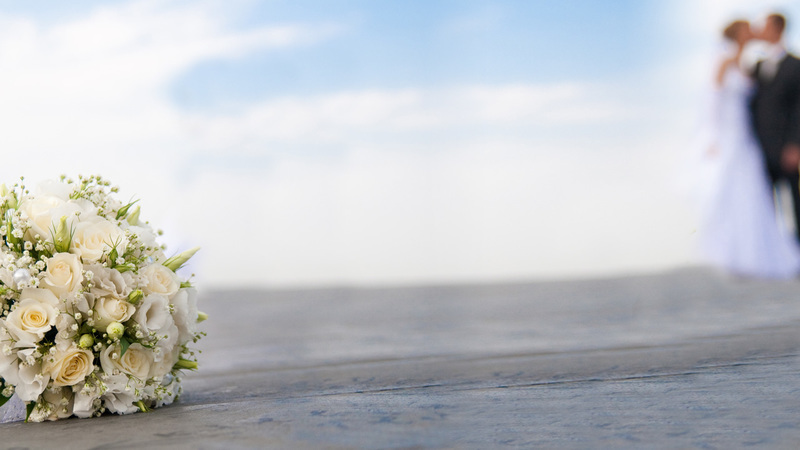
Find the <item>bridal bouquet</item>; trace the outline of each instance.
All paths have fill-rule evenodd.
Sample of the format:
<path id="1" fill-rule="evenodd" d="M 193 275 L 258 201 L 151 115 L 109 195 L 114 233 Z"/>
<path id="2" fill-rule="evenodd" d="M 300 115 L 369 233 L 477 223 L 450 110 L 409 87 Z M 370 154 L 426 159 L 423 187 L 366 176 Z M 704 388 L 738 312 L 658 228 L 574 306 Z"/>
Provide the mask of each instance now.
<path id="1" fill-rule="evenodd" d="M 32 193 L 20 182 L 9 189 L 0 185 L 0 394 L 0 406 L 15 395 L 26 404 L 28 421 L 42 421 L 75 416 L 85 418 L 109 412 L 126 414 L 172 403 L 181 392 L 180 371 L 197 367 L 195 355 L 189 346 L 203 335 L 195 329 L 206 315 L 197 311 L 195 288 L 175 273 L 198 249 L 193 249 L 169 258 L 156 240 L 157 232 L 139 218 L 140 208 L 133 202 L 124 204 L 113 197 L 118 189 L 99 176 L 79 177 L 76 181 L 62 176 L 60 180 L 42 184 L 36 193 Z"/>

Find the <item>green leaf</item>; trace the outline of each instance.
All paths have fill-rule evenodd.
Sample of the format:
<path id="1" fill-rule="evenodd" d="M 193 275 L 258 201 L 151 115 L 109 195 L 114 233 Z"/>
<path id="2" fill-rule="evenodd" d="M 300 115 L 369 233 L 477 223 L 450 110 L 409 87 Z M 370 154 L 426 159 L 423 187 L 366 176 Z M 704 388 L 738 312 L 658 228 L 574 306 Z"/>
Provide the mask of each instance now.
<path id="1" fill-rule="evenodd" d="M 120 358 L 124 355 L 130 345 L 130 342 L 124 336 L 119 339 L 119 342 L 121 347 Z"/>
<path id="2" fill-rule="evenodd" d="M 142 402 L 144 401 L 139 401 L 134 404 L 135 405 L 139 408 L 140 411 L 145 413 L 150 412 L 150 409 Z"/>
<path id="3" fill-rule="evenodd" d="M 30 415 L 35 407 L 36 403 L 37 402 L 27 402 L 26 405 L 26 416 L 25 421 L 27 424 Z"/>

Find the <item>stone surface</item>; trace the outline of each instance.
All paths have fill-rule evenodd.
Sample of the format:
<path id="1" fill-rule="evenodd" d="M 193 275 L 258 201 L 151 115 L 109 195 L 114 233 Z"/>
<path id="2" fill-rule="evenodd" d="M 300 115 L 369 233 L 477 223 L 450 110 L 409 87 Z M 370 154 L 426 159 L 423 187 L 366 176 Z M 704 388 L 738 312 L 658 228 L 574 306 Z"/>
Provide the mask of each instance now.
<path id="1" fill-rule="evenodd" d="M 11 423 L 0 425 L 2 447 L 41 448 L 138 448 L 144 446 L 186 448 L 365 448 L 610 447 L 726 448 L 750 445 L 792 448 L 800 437 L 800 282 L 737 281 L 698 268 L 661 274 L 605 280 L 416 288 L 206 292 L 200 305 L 212 318 L 204 324 L 208 337 L 201 341 L 201 370 L 185 377 L 183 398 L 174 405 L 149 413 L 37 424 Z"/>

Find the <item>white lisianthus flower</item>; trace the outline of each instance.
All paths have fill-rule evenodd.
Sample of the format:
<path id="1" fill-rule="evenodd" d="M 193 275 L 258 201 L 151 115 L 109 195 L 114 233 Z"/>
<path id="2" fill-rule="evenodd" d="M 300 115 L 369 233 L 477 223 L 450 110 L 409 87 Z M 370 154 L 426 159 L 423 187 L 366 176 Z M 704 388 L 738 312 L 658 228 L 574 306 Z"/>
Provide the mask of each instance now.
<path id="1" fill-rule="evenodd" d="M 60 312 L 57 307 L 58 300 L 53 293 L 48 290 L 35 288 L 25 288 L 21 293 L 20 300 L 6 318 L 5 325 L 12 338 L 17 341 L 17 346 L 32 346 L 39 342 L 44 336 L 55 324 Z"/>
<path id="2" fill-rule="evenodd" d="M 180 383 L 177 378 L 173 378 L 171 382 L 166 383 L 152 384 L 148 384 L 142 389 L 143 397 L 150 399 L 155 402 L 152 405 L 153 408 L 158 408 L 173 403 L 175 399 L 181 392 Z"/>
<path id="3" fill-rule="evenodd" d="M 148 334 L 152 331 L 158 331 L 168 325 L 168 322 L 172 322 L 172 319 L 169 308 L 169 301 L 165 296 L 157 294 L 150 294 L 141 299 L 136 312 L 133 318 L 140 326 L 140 328 L 144 334 Z"/>
<path id="4" fill-rule="evenodd" d="M 74 317 L 68 314 L 60 314 L 57 319 L 54 325 L 58 331 L 55 340 L 56 344 L 61 347 L 65 346 L 74 341 L 78 333 L 79 326 Z"/>
<path id="5" fill-rule="evenodd" d="M 137 400 L 135 394 L 136 388 L 141 389 L 141 386 L 132 385 L 131 381 L 125 374 L 118 374 L 120 375 L 110 376 L 106 379 L 105 384 L 107 389 L 102 396 L 103 401 L 108 411 L 118 414 L 129 414 L 139 411 L 138 407 L 134 404 Z"/>
<path id="6" fill-rule="evenodd" d="M 136 308 L 125 300 L 114 297 L 102 297 L 95 299 L 93 308 L 94 312 L 94 324 L 95 328 L 104 330 L 107 326 L 113 322 L 117 322 L 122 323 L 130 319 L 136 310 Z"/>
<path id="7" fill-rule="evenodd" d="M 49 374 L 42 372 L 42 368 L 40 363 L 35 363 L 31 365 L 20 364 L 18 373 L 19 377 L 19 381 L 15 387 L 15 392 L 18 397 L 25 402 L 36 401 L 45 389 L 50 379 Z M 28 359 L 36 349 L 31 348 L 19 351 L 19 356 L 23 359 Z"/>
<path id="8" fill-rule="evenodd" d="M 128 272 L 122 273 L 115 269 L 108 268 L 98 264 L 93 264 L 85 267 L 86 271 L 91 271 L 93 275 L 92 280 L 93 287 L 91 291 L 96 297 L 110 296 L 121 298 L 127 297 L 131 290 L 131 287 L 134 283 L 132 274 Z"/>
<path id="9" fill-rule="evenodd" d="M 99 261 L 104 255 L 110 253 L 115 246 L 120 255 L 124 253 L 128 242 L 122 230 L 115 224 L 110 221 L 100 217 L 96 216 L 88 220 L 82 220 L 76 225 L 74 234 L 72 240 L 71 252 L 77 254 L 84 263 L 91 263 Z"/>
<path id="10" fill-rule="evenodd" d="M 159 294 L 170 297 L 176 293 L 180 287 L 180 281 L 175 273 L 170 269 L 160 264 L 155 263 L 145 267 L 140 273 L 147 283 L 143 288 L 144 294 Z"/>
<path id="11" fill-rule="evenodd" d="M 74 396 L 72 390 L 68 388 L 52 388 L 50 389 L 46 389 L 42 395 L 43 396 L 43 400 L 51 405 L 50 415 L 45 419 L 49 420 L 56 420 L 62 418 L 69 418 L 73 413 Z"/>
<path id="12" fill-rule="evenodd" d="M 0 268 L 0 282 L 7 286 L 14 286 L 13 276 L 13 272 L 5 268 Z M 4 255 L 1 251 L 0 254 L 0 263 Z"/>
<path id="13" fill-rule="evenodd" d="M 95 385 L 91 385 L 75 391 L 72 408 L 72 412 L 76 417 L 83 418 L 91 417 L 93 413 L 97 410 L 99 401 L 100 391 Z"/>
<path id="14" fill-rule="evenodd" d="M 155 407 L 159 407 L 172 404 L 176 399 L 182 392 L 182 388 L 179 379 L 175 378 L 171 383 L 161 386 L 167 391 L 156 397 Z"/>
<path id="15" fill-rule="evenodd" d="M 146 380 L 153 362 L 153 356 L 150 350 L 137 343 L 133 343 L 128 348 L 124 355 L 120 356 L 121 352 L 121 348 L 119 344 L 109 346 L 101 352 L 100 356 L 101 366 L 104 372 L 108 375 L 115 375 L 115 372 L 121 372 L 132 376 L 141 380 Z"/>
<path id="16" fill-rule="evenodd" d="M 171 373 L 173 368 L 180 358 L 180 347 L 174 346 L 171 350 L 162 352 L 160 359 L 155 361 L 151 368 L 150 378 L 155 378 L 160 381 L 168 374 Z"/>
<path id="17" fill-rule="evenodd" d="M 72 313 L 79 312 L 84 318 L 88 316 L 94 304 L 95 297 L 89 293 L 84 293 L 86 294 L 71 296 L 64 304 L 65 308 Z"/>
<path id="18" fill-rule="evenodd" d="M 176 325 L 172 322 L 170 322 L 169 326 L 162 328 L 156 335 L 160 336 L 156 346 L 153 350 L 154 356 L 154 361 L 158 362 L 162 361 L 165 357 L 169 358 L 173 351 L 180 348 L 177 344 L 179 336 L 179 331 Z"/>
<path id="19" fill-rule="evenodd" d="M 139 326 L 142 333 L 146 336 L 153 332 L 160 335 L 174 324 L 173 318 L 170 312 L 169 305 L 169 301 L 165 296 L 157 294 L 151 294 L 143 298 L 137 306 L 136 312 L 132 318 Z"/>
<path id="20" fill-rule="evenodd" d="M 0 377 L 8 384 L 15 385 L 19 383 L 19 367 L 18 348 L 13 347 L 13 342 L 10 342 L 11 337 L 4 325 L 4 321 L 0 320 Z"/>
<path id="21" fill-rule="evenodd" d="M 77 255 L 66 253 L 57 253 L 47 260 L 47 268 L 42 279 L 41 286 L 51 291 L 58 297 L 62 297 L 67 294 L 75 292 L 80 288 L 83 280 L 82 269 L 82 265 Z"/>
<path id="22" fill-rule="evenodd" d="M 123 227 L 127 229 L 132 233 L 138 236 L 138 240 L 144 245 L 148 247 L 158 247 L 158 245 L 156 237 L 156 233 L 150 226 L 145 224 L 141 225 L 132 225 L 128 224 L 126 228 L 123 223 Z"/>
<path id="23" fill-rule="evenodd" d="M 179 331 L 178 343 L 182 345 L 192 340 L 197 329 L 198 308 L 197 307 L 197 292 L 195 288 L 183 288 L 178 291 L 175 296 L 171 299 L 171 303 L 174 305 L 173 318 Z"/>
<path id="24" fill-rule="evenodd" d="M 43 371 L 48 374 L 53 381 L 53 386 L 57 387 L 72 386 L 84 380 L 94 369 L 93 361 L 94 357 L 92 353 L 88 350 L 79 348 L 73 344 L 73 345 L 63 350 L 58 349 L 53 355 L 48 355 L 44 357 Z"/>

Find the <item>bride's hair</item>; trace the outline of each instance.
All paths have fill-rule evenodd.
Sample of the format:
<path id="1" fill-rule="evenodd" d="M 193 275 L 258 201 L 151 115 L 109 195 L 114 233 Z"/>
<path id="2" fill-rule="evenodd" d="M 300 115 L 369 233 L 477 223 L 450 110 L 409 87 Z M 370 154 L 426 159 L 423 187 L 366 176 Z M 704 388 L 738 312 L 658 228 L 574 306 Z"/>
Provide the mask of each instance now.
<path id="1" fill-rule="evenodd" d="M 724 28 L 723 33 L 723 37 L 731 41 L 736 41 L 736 37 L 740 29 L 744 26 L 750 24 L 744 20 L 737 20 L 732 22 Z"/>

